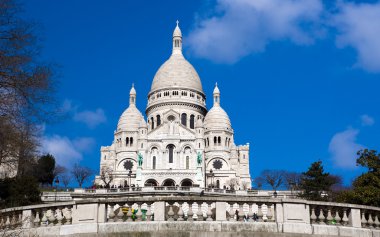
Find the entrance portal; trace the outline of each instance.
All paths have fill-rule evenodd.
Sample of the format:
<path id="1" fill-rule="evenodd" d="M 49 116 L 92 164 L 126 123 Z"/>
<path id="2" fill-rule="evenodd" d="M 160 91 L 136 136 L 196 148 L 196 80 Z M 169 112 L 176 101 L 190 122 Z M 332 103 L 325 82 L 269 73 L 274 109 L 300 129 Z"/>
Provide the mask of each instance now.
<path id="1" fill-rule="evenodd" d="M 146 180 L 146 181 L 144 185 L 146 187 L 154 187 L 158 186 L 158 182 L 154 179 L 150 179 Z"/>
<path id="2" fill-rule="evenodd" d="M 193 185 L 193 184 L 192 180 L 188 179 L 184 179 L 183 181 L 182 179 L 181 186 L 182 187 L 192 187 Z"/>
<path id="3" fill-rule="evenodd" d="M 162 186 L 175 186 L 175 181 L 171 179 L 167 179 L 163 182 Z"/>

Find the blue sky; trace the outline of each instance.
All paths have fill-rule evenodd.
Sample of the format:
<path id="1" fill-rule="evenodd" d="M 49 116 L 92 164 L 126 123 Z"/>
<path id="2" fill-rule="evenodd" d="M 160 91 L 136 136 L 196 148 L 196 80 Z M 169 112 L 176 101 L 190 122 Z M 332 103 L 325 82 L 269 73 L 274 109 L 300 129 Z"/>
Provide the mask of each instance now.
<path id="1" fill-rule="evenodd" d="M 58 96 L 60 103 L 70 116 L 60 123 L 46 125 L 42 140 L 42 150 L 52 153 L 62 165 L 69 166 L 77 161 L 98 171 L 99 167 L 100 145 L 111 145 L 119 116 L 128 105 L 128 96 L 131 84 L 136 83 L 138 109 L 144 113 L 147 102 L 146 97 L 155 73 L 161 64 L 170 56 L 172 31 L 178 18 L 183 34 L 184 54 L 197 70 L 208 98 L 207 105 L 212 107 L 212 91 L 216 81 L 220 87 L 222 106 L 229 114 L 235 133 L 236 144 L 251 143 L 251 176 L 257 176 L 263 169 L 283 169 L 304 172 L 313 161 L 322 160 L 327 171 L 343 176 L 346 184 L 362 172 L 355 164 L 355 151 L 364 147 L 380 150 L 380 99 L 379 95 L 380 75 L 380 1 L 269 0 L 167 1 L 123 1 L 33 0 L 24 2 L 25 16 L 39 23 L 38 31 L 42 36 L 42 46 L 41 59 L 58 65 L 57 71 L 59 83 Z"/>

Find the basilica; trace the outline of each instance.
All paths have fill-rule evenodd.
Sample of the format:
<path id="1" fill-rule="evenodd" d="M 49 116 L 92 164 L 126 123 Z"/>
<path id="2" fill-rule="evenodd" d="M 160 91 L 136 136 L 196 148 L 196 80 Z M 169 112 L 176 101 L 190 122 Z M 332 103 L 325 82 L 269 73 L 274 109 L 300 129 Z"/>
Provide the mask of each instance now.
<path id="1" fill-rule="evenodd" d="M 216 83 L 213 93 L 213 107 L 208 110 L 206 106 L 206 98 L 200 78 L 193 66 L 184 57 L 182 51 L 182 34 L 177 21 L 172 40 L 173 46 L 171 56 L 158 70 L 153 79 L 148 97 L 148 103 L 145 111 L 146 119 L 136 106 L 137 94 L 133 84 L 129 95 L 129 106 L 120 116 L 111 146 L 101 146 L 100 175 L 96 177 L 96 184 L 104 185 L 103 175 L 111 176 L 110 185 L 121 186 L 127 186 L 132 185 L 140 187 L 155 186 L 179 186 L 208 187 L 232 189 L 246 189 L 251 187 L 251 181 L 249 169 L 249 144 L 243 145 L 235 145 L 234 134 L 229 116 L 221 106 L 221 93 Z"/>

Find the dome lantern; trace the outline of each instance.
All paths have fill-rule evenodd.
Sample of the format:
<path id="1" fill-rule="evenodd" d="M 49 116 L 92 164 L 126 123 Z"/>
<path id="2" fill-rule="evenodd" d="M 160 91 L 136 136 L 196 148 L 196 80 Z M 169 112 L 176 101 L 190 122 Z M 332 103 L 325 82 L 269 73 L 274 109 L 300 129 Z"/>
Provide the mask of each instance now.
<path id="1" fill-rule="evenodd" d="M 130 91 L 130 99 L 129 104 L 131 105 L 135 105 L 136 103 L 136 91 L 134 87 L 134 84 L 132 84 L 132 87 Z"/>
<path id="2" fill-rule="evenodd" d="M 172 54 L 182 54 L 182 34 L 178 24 L 179 24 L 179 21 L 177 19 L 176 24 L 177 24 L 174 30 L 173 35 L 173 49 Z"/>
<path id="3" fill-rule="evenodd" d="M 217 85 L 217 84 L 216 82 L 215 87 L 213 92 L 214 102 L 214 106 L 220 106 L 220 91 Z"/>

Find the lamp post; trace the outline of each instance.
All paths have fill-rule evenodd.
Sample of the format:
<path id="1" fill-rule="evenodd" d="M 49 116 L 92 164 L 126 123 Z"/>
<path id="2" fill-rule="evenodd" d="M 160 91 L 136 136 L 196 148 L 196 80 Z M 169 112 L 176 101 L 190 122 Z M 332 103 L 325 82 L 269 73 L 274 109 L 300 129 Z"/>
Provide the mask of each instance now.
<path id="1" fill-rule="evenodd" d="M 129 187 L 129 191 L 130 191 L 131 185 L 131 179 L 132 173 L 131 168 L 128 173 L 129 183 L 128 182 Z"/>
<path id="2" fill-rule="evenodd" d="M 56 186 L 55 193 L 55 201 L 56 203 L 57 195 L 57 191 L 59 183 L 59 180 L 57 176 L 54 182 Z"/>
<path id="3" fill-rule="evenodd" d="M 214 187 L 213 180 L 214 174 L 212 169 L 210 169 L 211 185 L 212 190 Z"/>
<path id="4" fill-rule="evenodd" d="M 295 184 L 295 182 L 289 182 L 290 187 L 291 191 L 291 195 L 293 195 L 293 191 Z"/>

